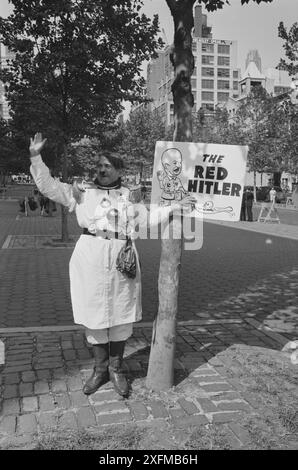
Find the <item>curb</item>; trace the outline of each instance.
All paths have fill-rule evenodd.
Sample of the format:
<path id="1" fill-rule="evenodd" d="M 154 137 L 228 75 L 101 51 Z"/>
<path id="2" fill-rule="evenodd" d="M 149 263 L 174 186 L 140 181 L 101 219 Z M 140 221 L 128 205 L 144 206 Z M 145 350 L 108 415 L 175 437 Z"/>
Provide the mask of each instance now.
<path id="1" fill-rule="evenodd" d="M 265 326 L 260 322 L 257 320 L 250 318 L 248 319 L 244 319 L 244 321 L 257 329 L 261 331 L 267 336 L 273 339 L 277 342 L 283 347 L 285 344 L 289 342 L 289 339 L 285 337 L 279 333 L 274 332 L 270 327 Z"/>
<path id="2" fill-rule="evenodd" d="M 51 326 L 29 327 L 0 328 L 0 334 L 26 333 L 35 332 L 54 332 L 73 331 L 80 330 L 84 331 L 84 326 L 78 325 L 63 325 L 61 326 Z M 226 324 L 243 323 L 244 319 L 210 319 L 206 320 L 193 320 L 177 322 L 177 327 L 192 326 L 199 326 L 209 324 Z M 134 328 L 151 328 L 154 322 L 153 321 L 149 322 L 140 322 L 134 324 Z"/>

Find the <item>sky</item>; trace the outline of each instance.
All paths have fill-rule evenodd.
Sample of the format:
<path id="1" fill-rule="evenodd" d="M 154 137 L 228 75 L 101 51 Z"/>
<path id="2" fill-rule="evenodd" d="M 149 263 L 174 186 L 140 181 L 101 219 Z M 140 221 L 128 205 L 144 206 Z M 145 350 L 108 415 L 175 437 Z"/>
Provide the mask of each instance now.
<path id="1" fill-rule="evenodd" d="M 226 5 L 223 9 L 216 12 L 209 13 L 204 11 L 208 16 L 208 24 L 213 27 L 213 39 L 238 40 L 238 66 L 244 71 L 245 60 L 247 53 L 250 49 L 258 49 L 262 60 L 263 69 L 276 66 L 283 55 L 282 41 L 278 36 L 278 25 L 280 21 L 284 22 L 286 27 L 290 27 L 295 21 L 298 21 L 298 0 L 275 0 L 270 4 L 257 4 L 251 1 L 248 5 L 241 6 L 240 0 L 230 0 L 231 6 Z M 165 0 L 144 0 L 144 5 L 143 10 L 150 18 L 157 12 L 160 20 L 160 27 L 164 29 L 169 43 L 173 42 L 173 21 L 168 7 Z M 0 16 L 6 17 L 11 11 L 12 7 L 7 0 L 0 0 Z"/>
<path id="2" fill-rule="evenodd" d="M 264 70 L 270 67 L 276 67 L 279 62 L 280 58 L 284 56 L 283 51 L 283 42 L 278 36 L 278 25 L 281 20 L 288 29 L 294 22 L 298 21 L 298 0 L 274 0 L 269 4 L 257 4 L 251 1 L 248 5 L 241 6 L 240 0 L 230 0 L 230 6 L 226 5 L 223 9 L 216 12 L 209 13 L 204 11 L 208 17 L 207 23 L 212 27 L 213 39 L 238 40 L 238 66 L 244 73 L 246 56 L 249 50 L 256 49 L 259 51 L 262 61 L 262 66 Z M 164 29 L 169 44 L 173 43 L 173 21 L 168 7 L 165 0 L 144 0 L 143 12 L 150 17 L 157 13 L 159 15 L 160 27 Z M 0 16 L 6 17 L 11 11 L 11 5 L 9 5 L 8 0 L 0 0 Z"/>

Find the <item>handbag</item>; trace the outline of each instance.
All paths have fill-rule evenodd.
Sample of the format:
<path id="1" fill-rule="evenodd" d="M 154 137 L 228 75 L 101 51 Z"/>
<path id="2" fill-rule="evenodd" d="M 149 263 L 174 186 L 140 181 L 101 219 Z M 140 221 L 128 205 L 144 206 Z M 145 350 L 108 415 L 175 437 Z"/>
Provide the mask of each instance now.
<path id="1" fill-rule="evenodd" d="M 137 259 L 134 247 L 132 243 L 132 239 L 128 236 L 126 243 L 120 250 L 117 257 L 116 262 L 116 269 L 127 276 L 129 278 L 133 279 L 136 277 L 137 263 Z M 128 217 L 127 215 L 126 233 L 128 226 Z M 127 207 L 126 209 L 126 216 L 127 214 Z"/>
<path id="2" fill-rule="evenodd" d="M 116 262 L 116 269 L 127 276 L 129 278 L 134 279 L 136 276 L 136 271 L 137 263 L 136 254 L 132 242 L 131 238 L 128 238 L 125 245 L 121 249 L 118 254 Z"/>

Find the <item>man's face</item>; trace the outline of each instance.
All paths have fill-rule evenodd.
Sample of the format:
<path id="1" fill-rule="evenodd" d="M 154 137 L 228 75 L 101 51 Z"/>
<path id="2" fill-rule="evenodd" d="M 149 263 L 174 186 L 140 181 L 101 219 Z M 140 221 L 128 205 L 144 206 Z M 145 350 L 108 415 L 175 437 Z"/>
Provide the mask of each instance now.
<path id="1" fill-rule="evenodd" d="M 178 176 L 181 172 L 182 167 L 182 163 L 181 154 L 177 151 L 173 150 L 167 154 L 167 157 L 164 164 L 165 171 L 170 175 L 173 176 Z"/>
<path id="2" fill-rule="evenodd" d="M 107 185 L 117 181 L 120 176 L 120 170 L 115 169 L 114 167 L 105 156 L 101 156 L 98 163 L 97 168 L 97 178 L 100 184 L 105 185 Z"/>

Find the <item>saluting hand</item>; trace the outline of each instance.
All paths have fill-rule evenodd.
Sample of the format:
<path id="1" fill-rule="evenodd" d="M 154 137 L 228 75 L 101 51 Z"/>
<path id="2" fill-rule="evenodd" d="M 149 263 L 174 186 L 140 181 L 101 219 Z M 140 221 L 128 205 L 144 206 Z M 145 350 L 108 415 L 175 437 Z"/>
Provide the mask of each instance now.
<path id="1" fill-rule="evenodd" d="M 30 157 L 34 157 L 38 155 L 39 155 L 45 144 L 47 140 L 48 139 L 42 139 L 42 134 L 40 133 L 36 133 L 33 139 L 31 137 L 30 140 L 30 145 L 29 149 L 30 153 Z"/>

